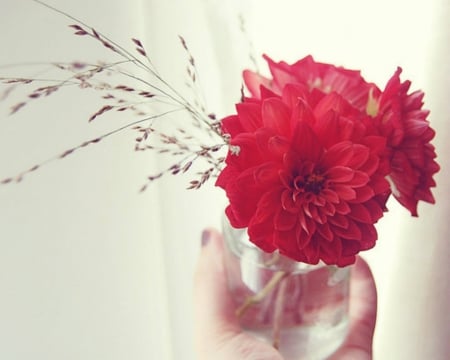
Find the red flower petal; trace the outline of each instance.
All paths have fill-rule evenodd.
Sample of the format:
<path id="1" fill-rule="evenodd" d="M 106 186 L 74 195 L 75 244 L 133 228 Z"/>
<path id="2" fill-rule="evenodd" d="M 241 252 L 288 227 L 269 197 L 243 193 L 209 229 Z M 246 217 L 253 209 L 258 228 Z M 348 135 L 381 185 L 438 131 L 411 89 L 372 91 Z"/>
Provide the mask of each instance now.
<path id="1" fill-rule="evenodd" d="M 320 146 L 320 142 L 319 140 L 311 129 L 305 122 L 301 121 L 302 122 L 298 122 L 293 132 L 291 143 L 294 152 L 295 152 L 299 159 L 304 159 L 308 160 L 312 162 L 316 162 L 320 159 L 324 149 Z"/>
<path id="2" fill-rule="evenodd" d="M 371 213 L 368 208 L 364 205 L 357 203 L 356 204 L 352 204 L 350 205 L 351 209 L 349 216 L 353 219 L 363 223 L 372 223 L 374 222 L 374 218 L 372 217 Z"/>
<path id="3" fill-rule="evenodd" d="M 356 193 L 354 189 L 350 186 L 346 185 L 336 184 L 334 186 L 333 184 L 333 189 L 336 193 L 340 199 L 346 200 L 346 201 L 355 199 L 356 197 Z"/>
<path id="4" fill-rule="evenodd" d="M 279 211 L 275 216 L 274 220 L 274 224 L 275 230 L 280 231 L 285 231 L 293 229 L 295 227 L 297 220 L 297 215 L 286 211 Z"/>
<path id="5" fill-rule="evenodd" d="M 241 125 L 245 132 L 253 132 L 258 129 L 261 128 L 262 122 L 261 112 L 261 108 L 259 104 L 251 103 L 241 103 L 236 105 L 236 110 L 237 110 Z"/>
<path id="6" fill-rule="evenodd" d="M 262 106 L 262 116 L 263 126 L 274 129 L 277 133 L 283 136 L 289 136 L 290 130 L 290 121 L 291 113 L 286 105 L 280 99 L 274 98 L 270 98 L 263 101 Z"/>
<path id="7" fill-rule="evenodd" d="M 349 141 L 344 141 L 333 145 L 327 151 L 324 155 L 322 162 L 325 166 L 330 167 L 334 166 L 339 165 L 345 166 L 351 161 L 355 162 L 354 157 L 355 159 L 354 145 Z M 367 152 L 368 156 L 368 149 Z M 363 151 L 360 152 L 363 153 Z"/>
<path id="8" fill-rule="evenodd" d="M 347 183 L 354 178 L 354 172 L 355 171 L 350 168 L 342 166 L 335 166 L 330 168 L 325 172 L 325 176 L 331 181 L 335 183 Z"/>
<path id="9" fill-rule="evenodd" d="M 243 74 L 244 81 L 246 86 L 255 98 L 259 98 L 260 96 L 260 86 L 262 85 L 266 87 L 270 87 L 270 85 L 271 81 L 268 79 L 258 74 L 251 71 L 245 70 Z"/>

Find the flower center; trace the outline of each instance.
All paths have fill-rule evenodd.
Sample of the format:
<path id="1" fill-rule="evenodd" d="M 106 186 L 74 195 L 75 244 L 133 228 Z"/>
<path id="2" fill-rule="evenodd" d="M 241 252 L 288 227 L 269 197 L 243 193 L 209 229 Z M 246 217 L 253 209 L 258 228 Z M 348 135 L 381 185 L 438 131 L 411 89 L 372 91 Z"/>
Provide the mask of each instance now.
<path id="1" fill-rule="evenodd" d="M 325 185 L 325 177 L 320 174 L 313 173 L 306 176 L 300 176 L 295 179 L 294 184 L 295 189 L 299 192 L 304 192 L 313 193 L 317 195 L 321 192 Z"/>
<path id="2" fill-rule="evenodd" d="M 310 174 L 307 178 L 306 182 L 304 187 L 305 191 L 314 193 L 316 195 L 320 193 L 324 186 L 324 178 L 322 175 L 314 174 Z"/>

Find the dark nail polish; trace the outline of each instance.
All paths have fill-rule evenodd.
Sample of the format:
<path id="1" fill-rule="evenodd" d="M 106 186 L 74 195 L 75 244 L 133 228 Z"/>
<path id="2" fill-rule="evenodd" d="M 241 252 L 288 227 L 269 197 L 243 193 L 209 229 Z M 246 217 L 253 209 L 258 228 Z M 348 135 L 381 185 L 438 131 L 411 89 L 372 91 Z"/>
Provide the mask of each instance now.
<path id="1" fill-rule="evenodd" d="M 209 235 L 211 235 L 209 230 L 205 230 L 202 232 L 201 241 L 201 246 L 204 247 L 209 243 L 211 236 Z"/>

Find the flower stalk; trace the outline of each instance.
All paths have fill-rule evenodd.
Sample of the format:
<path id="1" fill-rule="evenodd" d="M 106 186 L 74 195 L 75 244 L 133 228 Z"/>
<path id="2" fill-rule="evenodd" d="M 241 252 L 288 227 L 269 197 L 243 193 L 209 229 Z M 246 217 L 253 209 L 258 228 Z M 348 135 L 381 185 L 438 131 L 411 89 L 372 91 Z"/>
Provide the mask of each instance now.
<path id="1" fill-rule="evenodd" d="M 273 347 L 279 350 L 281 338 L 281 331 L 282 327 L 284 310 L 286 294 L 288 277 L 286 276 L 280 280 L 275 301 L 274 315 L 273 330 Z"/>
<path id="2" fill-rule="evenodd" d="M 236 309 L 235 313 L 238 318 L 242 317 L 245 313 L 252 305 L 257 304 L 264 299 L 267 295 L 271 293 L 278 284 L 285 278 L 290 274 L 284 271 L 278 271 L 274 273 L 274 274 L 264 287 L 257 293 L 251 296 L 248 296 L 242 304 Z"/>

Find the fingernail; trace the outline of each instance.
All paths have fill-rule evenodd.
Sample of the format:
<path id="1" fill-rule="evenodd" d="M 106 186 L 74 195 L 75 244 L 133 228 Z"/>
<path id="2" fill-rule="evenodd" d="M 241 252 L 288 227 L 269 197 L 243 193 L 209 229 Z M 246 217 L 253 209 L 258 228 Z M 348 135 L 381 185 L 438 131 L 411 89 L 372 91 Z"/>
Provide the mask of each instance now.
<path id="1" fill-rule="evenodd" d="M 209 243 L 211 236 L 211 234 L 209 230 L 203 230 L 201 237 L 201 246 L 204 247 Z"/>

